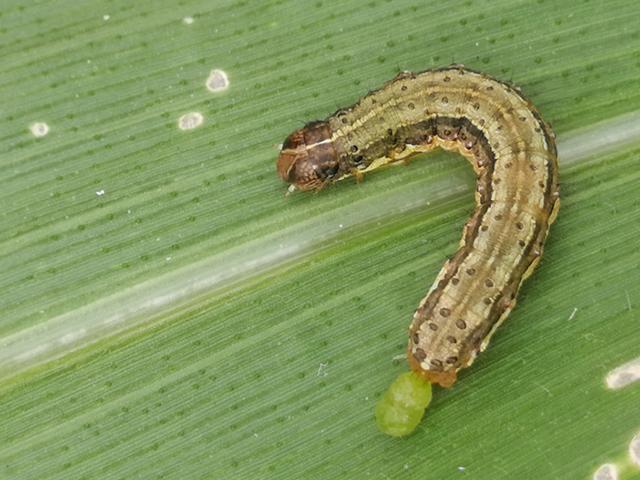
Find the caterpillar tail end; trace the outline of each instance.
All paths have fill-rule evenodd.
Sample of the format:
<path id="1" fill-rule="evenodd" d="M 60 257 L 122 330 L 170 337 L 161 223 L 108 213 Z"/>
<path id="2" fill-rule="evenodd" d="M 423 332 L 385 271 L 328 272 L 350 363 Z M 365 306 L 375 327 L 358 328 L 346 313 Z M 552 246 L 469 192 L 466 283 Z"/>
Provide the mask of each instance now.
<path id="1" fill-rule="evenodd" d="M 456 382 L 457 376 L 457 371 L 453 369 L 445 371 L 429 370 L 425 370 L 413 355 L 409 351 L 408 358 L 408 362 L 411 369 L 414 373 L 422 378 L 426 381 L 440 386 L 445 388 L 449 388 Z"/>
<path id="2" fill-rule="evenodd" d="M 376 424 L 381 431 L 389 436 L 398 437 L 407 436 L 414 432 L 423 417 L 424 413 L 432 398 L 431 383 L 427 381 L 420 375 L 412 371 L 400 374 L 378 402 L 375 411 Z"/>

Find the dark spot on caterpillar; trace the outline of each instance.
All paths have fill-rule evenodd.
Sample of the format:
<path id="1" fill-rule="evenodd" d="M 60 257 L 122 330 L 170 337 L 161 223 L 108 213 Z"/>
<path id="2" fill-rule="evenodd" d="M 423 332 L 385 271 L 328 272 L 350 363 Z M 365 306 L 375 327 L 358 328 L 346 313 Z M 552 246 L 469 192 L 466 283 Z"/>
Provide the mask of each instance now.
<path id="1" fill-rule="evenodd" d="M 446 363 L 450 364 L 454 364 L 458 361 L 458 357 L 454 356 L 449 356 L 451 357 L 447 357 L 446 362 Z"/>
<path id="2" fill-rule="evenodd" d="M 329 178 L 330 178 L 334 177 L 337 173 L 339 169 L 339 165 L 337 164 L 329 164 L 321 167 L 321 171 L 324 177 Z"/>
<path id="3" fill-rule="evenodd" d="M 483 232 L 488 230 L 488 226 L 486 225 L 482 225 L 480 229 L 482 230 L 480 231 L 484 231 Z"/>
<path id="4" fill-rule="evenodd" d="M 485 286 L 489 288 L 493 287 L 494 285 L 493 281 L 490 279 L 486 279 L 485 282 Z"/>
<path id="5" fill-rule="evenodd" d="M 445 76 L 443 80 L 445 82 L 450 82 L 451 78 L 452 77 L 446 76 Z"/>
<path id="6" fill-rule="evenodd" d="M 471 276 L 475 274 L 476 272 L 475 268 L 468 268 L 466 271 L 467 274 Z"/>
<path id="7" fill-rule="evenodd" d="M 407 104 L 408 109 L 413 110 L 415 109 L 415 104 L 410 102 L 410 103 Z"/>
<path id="8" fill-rule="evenodd" d="M 453 336 L 450 335 L 446 337 L 447 341 L 452 344 L 456 344 L 457 343 L 457 339 Z"/>
<path id="9" fill-rule="evenodd" d="M 402 85 L 401 88 L 402 91 L 406 91 L 408 87 L 406 85 Z"/>
<path id="10" fill-rule="evenodd" d="M 496 214 L 494 218 L 495 218 L 495 220 L 499 221 L 503 219 L 503 218 L 502 214 Z"/>
<path id="11" fill-rule="evenodd" d="M 525 227 L 524 226 L 522 222 L 516 222 L 515 226 L 516 226 L 517 229 L 521 230 Z"/>
<path id="12" fill-rule="evenodd" d="M 512 163 L 511 162 L 507 162 L 506 164 L 505 162 L 505 168 L 508 169 L 512 167 Z"/>
<path id="13" fill-rule="evenodd" d="M 351 152 L 353 152 L 354 153 L 358 151 L 358 147 L 356 145 L 352 145 L 350 148 Z"/>
<path id="14" fill-rule="evenodd" d="M 483 302 L 485 303 L 483 304 L 490 305 L 492 302 L 491 298 L 486 297 L 487 298 L 484 298 Z"/>
<path id="15" fill-rule="evenodd" d="M 520 247 L 525 247 L 526 244 L 524 240 L 518 240 L 518 243 Z"/>
<path id="16" fill-rule="evenodd" d="M 423 349 L 419 348 L 416 348 L 414 355 L 414 356 L 419 362 L 423 361 L 426 357 L 426 353 Z"/>
<path id="17" fill-rule="evenodd" d="M 459 282 L 459 278 L 455 277 L 454 276 L 451 280 L 451 282 L 453 285 L 457 285 Z"/>
<path id="18" fill-rule="evenodd" d="M 476 103 L 473 104 L 473 108 L 476 110 L 479 110 L 480 108 L 480 104 L 476 102 Z"/>
<path id="19" fill-rule="evenodd" d="M 428 326 L 432 331 L 436 331 L 438 328 L 437 324 L 433 323 L 429 323 Z"/>
<path id="20" fill-rule="evenodd" d="M 434 369 L 438 370 L 442 369 L 443 365 L 441 361 L 437 359 L 433 359 L 429 361 L 431 365 Z"/>
<path id="21" fill-rule="evenodd" d="M 412 334 L 412 339 L 415 344 L 419 343 L 419 337 L 418 333 L 413 332 L 415 333 Z"/>
<path id="22" fill-rule="evenodd" d="M 448 102 L 448 97 L 444 96 L 445 97 L 442 97 L 441 101 L 443 104 L 447 104 Z"/>
<path id="23" fill-rule="evenodd" d="M 444 317 L 448 317 L 449 316 L 451 312 L 449 308 L 444 307 L 440 309 L 440 315 Z"/>
<path id="24" fill-rule="evenodd" d="M 466 323 L 463 319 L 459 319 L 457 320 L 456 321 L 456 327 L 460 329 L 466 329 Z"/>

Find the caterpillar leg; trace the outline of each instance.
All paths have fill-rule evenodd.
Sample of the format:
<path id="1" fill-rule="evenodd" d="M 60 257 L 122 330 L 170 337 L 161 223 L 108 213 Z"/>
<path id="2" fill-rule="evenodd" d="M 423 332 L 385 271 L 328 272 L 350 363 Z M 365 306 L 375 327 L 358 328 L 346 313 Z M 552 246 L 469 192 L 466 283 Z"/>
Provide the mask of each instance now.
<path id="1" fill-rule="evenodd" d="M 355 178 L 356 182 L 356 183 L 360 183 L 364 181 L 364 179 L 365 175 L 363 171 L 357 168 L 352 168 L 351 171 L 351 175 Z"/>

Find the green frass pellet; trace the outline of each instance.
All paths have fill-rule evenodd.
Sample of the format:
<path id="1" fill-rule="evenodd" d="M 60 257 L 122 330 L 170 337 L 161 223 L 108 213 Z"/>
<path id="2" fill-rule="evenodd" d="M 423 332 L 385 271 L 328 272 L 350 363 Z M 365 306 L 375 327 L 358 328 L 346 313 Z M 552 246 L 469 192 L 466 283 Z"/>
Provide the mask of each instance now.
<path id="1" fill-rule="evenodd" d="M 387 435 L 399 437 L 411 434 L 420 422 L 432 396 L 430 383 L 413 372 L 407 372 L 398 376 L 381 398 L 376 406 L 375 412 L 376 422 L 380 430 Z"/>

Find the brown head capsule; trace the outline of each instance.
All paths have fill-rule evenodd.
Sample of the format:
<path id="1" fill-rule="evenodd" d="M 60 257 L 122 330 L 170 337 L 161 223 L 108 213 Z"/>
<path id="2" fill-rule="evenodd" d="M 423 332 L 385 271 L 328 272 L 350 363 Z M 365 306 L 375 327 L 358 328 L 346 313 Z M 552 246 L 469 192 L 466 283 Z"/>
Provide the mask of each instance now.
<path id="1" fill-rule="evenodd" d="M 277 163 L 277 171 L 281 178 L 301 190 L 320 189 L 337 176 L 340 169 L 338 158 L 331 136 L 331 130 L 329 124 L 324 121 L 315 121 L 308 124 L 289 135 L 283 144 Z"/>

